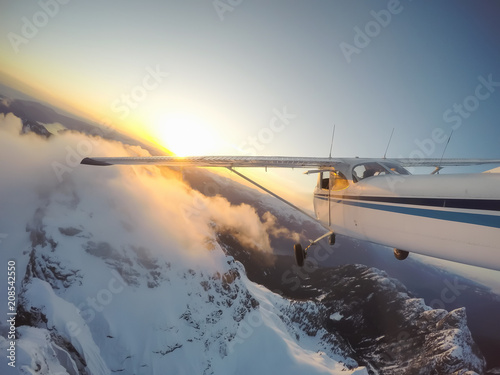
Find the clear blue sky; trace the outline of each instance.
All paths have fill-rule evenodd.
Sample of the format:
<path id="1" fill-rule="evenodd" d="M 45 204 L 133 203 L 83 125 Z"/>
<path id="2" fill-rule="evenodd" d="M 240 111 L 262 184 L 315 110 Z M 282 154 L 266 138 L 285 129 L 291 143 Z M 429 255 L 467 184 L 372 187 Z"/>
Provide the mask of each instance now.
<path id="1" fill-rule="evenodd" d="M 416 142 L 429 138 L 436 127 L 449 134 L 453 125 L 456 129 L 446 157 L 500 157 L 500 84 L 480 89 L 477 97 L 478 76 L 500 83 L 500 3 L 491 1 L 289 1 L 236 0 L 198 1 L 94 1 L 48 0 L 26 2 L 0 0 L 1 70 L 50 95 L 52 101 L 78 110 L 95 119 L 106 117 L 117 127 L 161 140 L 164 145 L 180 152 L 195 152 L 217 154 L 242 154 L 253 148 L 261 155 L 327 156 L 333 124 L 337 125 L 333 156 L 382 156 L 392 128 L 396 129 L 387 157 L 408 156 L 419 149 Z M 434 142 L 425 156 L 440 157 L 444 143 Z M 141 100 L 125 102 L 122 95 L 133 94 Z M 286 108 L 286 121 L 272 119 Z M 260 150 L 249 146 L 253 137 L 258 139 Z M 148 77 L 155 69 L 160 78 Z M 449 110 L 446 122 L 442 116 Z"/>

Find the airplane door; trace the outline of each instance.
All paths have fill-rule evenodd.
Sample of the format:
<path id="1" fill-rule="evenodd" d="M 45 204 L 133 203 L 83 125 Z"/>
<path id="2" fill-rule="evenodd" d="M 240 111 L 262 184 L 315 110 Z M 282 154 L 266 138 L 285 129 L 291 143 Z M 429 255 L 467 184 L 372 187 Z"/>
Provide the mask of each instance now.
<path id="1" fill-rule="evenodd" d="M 329 209 L 330 227 L 337 231 L 341 233 L 344 232 L 344 205 L 340 202 L 339 198 L 344 194 L 341 192 L 349 186 L 348 181 L 342 173 L 338 171 L 330 171 L 329 188 Z"/>

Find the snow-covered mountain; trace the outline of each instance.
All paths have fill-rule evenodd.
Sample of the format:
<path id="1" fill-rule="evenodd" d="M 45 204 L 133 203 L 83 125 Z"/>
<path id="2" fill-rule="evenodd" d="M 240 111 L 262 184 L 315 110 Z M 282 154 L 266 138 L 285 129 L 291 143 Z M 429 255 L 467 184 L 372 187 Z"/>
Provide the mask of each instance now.
<path id="1" fill-rule="evenodd" d="M 422 299 L 413 297 L 406 287 L 397 280 L 389 277 L 386 272 L 362 265 L 347 265 L 326 269 L 320 268 L 299 274 L 296 278 L 292 278 L 289 270 L 294 268 L 283 256 L 278 258 L 275 265 L 264 267 L 253 253 L 247 253 L 228 239 L 224 241 L 232 245 L 225 247 L 238 258 L 242 259 L 252 279 L 267 286 L 286 297 L 292 299 L 298 298 L 314 301 L 322 307 L 322 313 L 316 315 L 314 327 L 323 327 L 327 330 L 341 335 L 355 352 L 355 359 L 361 364 L 377 373 L 386 374 L 416 373 L 421 374 L 435 373 L 444 374 L 460 373 L 467 370 L 484 374 L 486 363 L 468 329 L 465 308 L 456 309 L 450 312 L 440 309 L 433 309 L 425 304 Z"/>
<path id="2" fill-rule="evenodd" d="M 103 169 L 76 167 L 66 173 L 61 182 L 53 169 L 54 162 L 64 162 L 68 150 L 90 141 L 77 134 L 66 134 L 46 140 L 35 134 L 19 135 L 22 122 L 11 116 L 2 126 L 0 171 L 9 179 L 3 179 L 0 187 L 3 213 L 0 227 L 7 235 L 2 244 L 2 263 L 15 259 L 17 275 L 17 299 L 15 369 L 10 368 L 6 356 L 0 358 L 2 371 L 11 369 L 15 373 L 60 374 L 163 374 L 167 373 L 204 374 L 242 374 L 286 372 L 291 373 L 365 373 L 351 357 L 353 353 L 339 336 L 320 329 L 312 337 L 300 327 L 319 309 L 313 302 L 292 302 L 249 281 L 240 263 L 224 253 L 216 239 L 216 229 L 220 222 L 242 219 L 252 228 L 240 238 L 255 234 L 265 240 L 267 233 L 258 230 L 259 218 L 250 206 L 232 206 L 221 198 L 209 199 L 191 190 L 172 174 L 154 169 Z M 99 140 L 95 147 L 115 153 L 132 152 L 119 145 Z M 6 338 L 10 327 L 2 320 L 0 346 L 4 354 L 11 344 Z M 25 155 L 13 164 L 5 155 Z M 295 320 L 297 314 L 305 315 L 303 322 Z M 198 209 L 196 213 L 185 214 L 188 209 Z M 199 201 L 207 207 L 200 210 Z"/>
<path id="3" fill-rule="evenodd" d="M 219 195 L 207 196 L 192 189 L 179 178 L 179 173 L 166 169 L 137 167 L 98 168 L 76 165 L 72 159 L 92 153 L 102 155 L 144 154 L 145 150 L 73 132 L 47 138 L 32 133 L 22 134 L 22 121 L 13 115 L 0 119 L 0 205 L 1 259 L 4 266 L 10 260 L 16 261 L 17 297 L 15 368 L 9 366 L 10 358 L 0 356 L 1 373 L 50 374 L 268 374 L 283 373 L 300 374 L 433 373 L 482 373 L 486 363 L 471 337 L 463 310 L 434 310 L 408 294 L 403 285 L 376 269 L 353 265 L 314 274 L 324 278 L 320 288 L 304 280 L 297 290 L 310 298 L 275 293 L 247 278 L 245 267 L 236 258 L 243 254 L 263 254 L 272 259 L 272 242 L 284 234 L 296 235 L 272 218 L 287 211 L 282 207 L 265 216 L 247 204 L 234 204 Z M 10 350 L 9 325 L 4 318 L 0 325 L 0 348 L 4 354 Z M 290 214 L 295 224 L 314 225 Z M 7 316 L 7 304 L 1 304 L 0 315 Z M 2 268 L 0 278 L 7 280 L 6 267 Z"/>

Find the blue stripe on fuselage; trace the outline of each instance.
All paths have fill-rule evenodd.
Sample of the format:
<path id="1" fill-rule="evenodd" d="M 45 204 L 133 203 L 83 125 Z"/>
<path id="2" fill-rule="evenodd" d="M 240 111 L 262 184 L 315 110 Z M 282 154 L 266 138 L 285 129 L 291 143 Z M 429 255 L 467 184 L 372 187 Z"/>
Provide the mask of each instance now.
<path id="1" fill-rule="evenodd" d="M 340 199 L 337 197 L 331 197 L 331 202 L 371 209 L 408 215 L 417 216 L 441 220 L 465 223 L 490 227 L 500 228 L 500 216 L 484 214 L 463 212 L 437 210 L 404 206 L 389 205 L 371 202 L 361 201 L 351 201 Z M 326 201 L 328 201 L 328 197 L 317 195 L 315 195 L 315 198 Z"/>

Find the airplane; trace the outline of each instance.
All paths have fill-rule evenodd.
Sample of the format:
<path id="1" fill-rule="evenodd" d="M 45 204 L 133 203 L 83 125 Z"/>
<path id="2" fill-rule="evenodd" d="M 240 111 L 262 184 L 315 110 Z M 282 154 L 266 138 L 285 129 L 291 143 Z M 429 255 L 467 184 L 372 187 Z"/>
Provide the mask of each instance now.
<path id="1" fill-rule="evenodd" d="M 224 167 L 320 223 L 326 229 L 326 234 L 313 241 L 304 249 L 300 243 L 294 244 L 294 254 L 298 266 L 303 266 L 310 247 L 328 236 L 330 245 L 334 245 L 336 234 L 348 236 L 393 248 L 395 257 L 400 260 L 406 259 L 410 252 L 500 271 L 500 173 L 438 174 L 443 167 L 500 164 L 500 159 L 470 159 L 336 158 L 255 156 L 195 156 L 191 157 L 155 156 L 151 157 L 95 157 L 82 159 L 81 164 L 98 166 L 121 165 L 159 165 L 173 167 Z M 319 174 L 313 197 L 316 218 L 233 168 L 303 168 L 307 168 L 306 174 Z M 431 174 L 411 175 L 406 167 L 435 167 Z"/>

